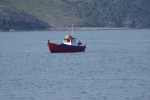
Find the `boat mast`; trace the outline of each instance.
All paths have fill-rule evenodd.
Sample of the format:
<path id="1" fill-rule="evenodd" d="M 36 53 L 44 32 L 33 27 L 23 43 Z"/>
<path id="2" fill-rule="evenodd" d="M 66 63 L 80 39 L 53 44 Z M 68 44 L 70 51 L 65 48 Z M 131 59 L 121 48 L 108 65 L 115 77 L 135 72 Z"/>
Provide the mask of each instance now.
<path id="1" fill-rule="evenodd" d="M 73 34 L 73 23 L 72 25 L 72 36 Z"/>

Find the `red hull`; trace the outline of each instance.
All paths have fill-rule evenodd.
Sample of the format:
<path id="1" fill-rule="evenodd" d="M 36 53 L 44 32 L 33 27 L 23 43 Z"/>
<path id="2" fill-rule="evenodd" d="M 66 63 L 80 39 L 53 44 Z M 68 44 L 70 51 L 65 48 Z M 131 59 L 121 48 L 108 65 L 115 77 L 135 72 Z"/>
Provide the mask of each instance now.
<path id="1" fill-rule="evenodd" d="M 49 49 L 51 52 L 52 53 L 66 52 L 85 52 L 86 45 L 80 46 L 72 46 L 63 44 L 57 45 L 59 44 L 51 43 L 48 39 L 48 45 Z"/>

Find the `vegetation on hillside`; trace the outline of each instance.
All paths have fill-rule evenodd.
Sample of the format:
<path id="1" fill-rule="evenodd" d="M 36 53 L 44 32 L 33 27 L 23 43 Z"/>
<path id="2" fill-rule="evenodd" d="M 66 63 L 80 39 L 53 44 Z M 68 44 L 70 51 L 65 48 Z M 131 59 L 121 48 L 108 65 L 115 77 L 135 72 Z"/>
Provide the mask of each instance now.
<path id="1" fill-rule="evenodd" d="M 24 11 L 16 9 L 16 8 L 4 5 L 0 5 L 0 31 L 10 31 L 21 30 L 19 31 L 24 30 L 44 30 L 50 27 L 48 24 L 37 19 L 37 18 L 25 13 Z"/>
<path id="2" fill-rule="evenodd" d="M 83 26 L 100 27 L 122 27 L 141 28 L 146 28 L 150 27 L 150 1 L 145 0 L 141 1 L 143 0 L 86 0 L 82 2 L 79 1 L 81 0 L 75 0 L 74 5 L 70 6 L 70 8 L 73 7 L 73 11 L 72 11 L 75 16 L 77 16 L 82 19 L 82 24 Z M 66 10 L 67 12 L 67 9 Z"/>

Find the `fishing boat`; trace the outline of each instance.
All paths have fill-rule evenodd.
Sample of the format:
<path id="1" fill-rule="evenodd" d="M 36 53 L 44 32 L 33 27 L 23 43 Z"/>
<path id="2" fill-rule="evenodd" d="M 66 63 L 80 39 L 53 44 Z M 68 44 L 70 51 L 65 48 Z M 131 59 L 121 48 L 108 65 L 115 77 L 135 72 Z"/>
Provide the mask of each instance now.
<path id="1" fill-rule="evenodd" d="M 68 52 L 85 52 L 86 44 L 82 44 L 81 41 L 73 37 L 69 34 L 68 35 L 67 34 L 63 40 L 63 43 L 59 44 L 53 43 L 49 40 L 48 41 L 48 46 L 51 53 L 55 53 Z"/>

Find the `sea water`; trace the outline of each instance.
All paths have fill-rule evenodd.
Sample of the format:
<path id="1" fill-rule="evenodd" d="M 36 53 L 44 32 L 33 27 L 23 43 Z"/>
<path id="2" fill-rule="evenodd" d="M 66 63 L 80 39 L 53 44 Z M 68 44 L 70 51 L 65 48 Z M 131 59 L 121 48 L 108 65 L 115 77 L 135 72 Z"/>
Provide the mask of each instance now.
<path id="1" fill-rule="evenodd" d="M 72 33 L 69 31 L 47 31 L 19 32 L 0 32 L 0 100 L 150 100 L 150 29 L 144 29 L 142 30 L 106 30 L 84 31 L 74 31 L 73 36 L 81 40 L 82 43 L 86 43 L 87 47 L 85 52 L 75 53 L 50 53 L 47 46 L 47 40 L 57 43 L 61 43 L 66 34 Z"/>

